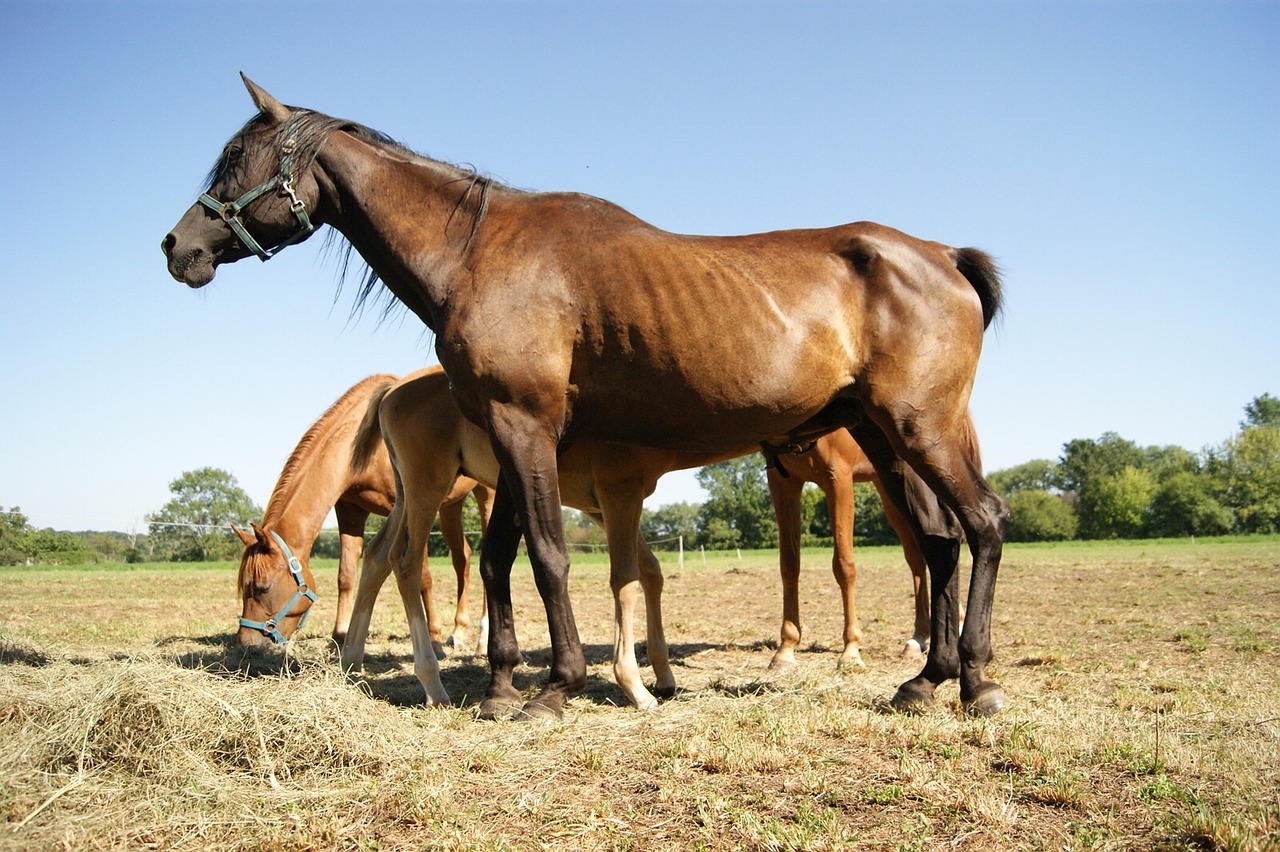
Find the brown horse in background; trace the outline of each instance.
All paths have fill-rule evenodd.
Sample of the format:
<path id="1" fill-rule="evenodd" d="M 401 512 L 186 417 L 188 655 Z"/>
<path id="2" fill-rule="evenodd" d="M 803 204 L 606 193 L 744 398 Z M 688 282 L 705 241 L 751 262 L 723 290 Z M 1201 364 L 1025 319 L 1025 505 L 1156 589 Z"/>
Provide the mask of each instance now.
<path id="1" fill-rule="evenodd" d="M 274 253 L 328 223 L 346 237 L 381 281 L 435 333 L 436 349 L 462 413 L 487 430 L 502 473 L 480 560 L 489 603 L 491 680 L 480 712 L 487 717 L 560 718 L 565 698 L 586 685 L 586 664 L 571 607 L 556 461 L 559 447 L 593 440 L 717 455 L 755 444 L 796 445 L 844 426 L 870 458 L 892 503 L 906 516 L 931 570 L 933 640 L 922 672 L 899 687 L 893 705 L 906 711 L 930 707 L 937 684 L 959 678 L 963 707 L 976 714 L 995 714 L 1006 703 L 1003 689 L 988 677 L 991 607 L 1009 509 L 964 450 L 962 429 L 985 331 L 1000 307 L 1001 287 L 993 261 L 981 251 L 928 242 L 870 222 L 736 237 L 686 236 L 662 231 L 608 202 L 580 194 L 522 192 L 411 151 L 354 122 L 287 106 L 245 79 L 259 113 L 228 141 L 206 191 L 161 243 L 172 276 L 194 288 L 208 284 L 220 264 Z M 546 687 L 528 702 L 511 683 L 519 659 L 508 579 L 522 533 L 549 622 L 553 663 Z M 966 630 L 959 632 L 958 557 L 965 538 L 973 559 Z"/>
<path id="2" fill-rule="evenodd" d="M 886 519 L 899 538 L 912 575 L 915 616 L 912 636 L 903 647 L 902 656 L 909 658 L 919 657 L 928 647 L 930 635 L 930 605 L 925 559 L 905 518 L 886 493 L 871 462 L 846 429 L 839 429 L 818 439 L 812 448 L 799 452 L 770 453 L 766 475 L 779 529 L 779 551 L 783 598 L 783 614 L 779 645 L 768 667 L 777 668 L 792 665 L 802 634 L 799 611 L 799 583 L 801 540 L 801 494 L 806 483 L 815 482 L 825 495 L 834 539 L 832 569 L 841 593 L 844 623 L 839 667 L 864 668 L 860 653 L 862 631 L 857 618 L 855 602 L 856 566 L 854 558 L 854 482 L 872 482 L 879 492 Z M 981 459 L 971 419 L 966 416 L 964 431 L 967 450 L 974 460 Z"/>
<path id="3" fill-rule="evenodd" d="M 395 498 L 394 474 L 387 452 L 379 445 L 355 463 L 355 437 L 372 401 L 399 380 L 386 374 L 367 377 L 348 390 L 309 427 L 289 457 L 270 496 L 261 524 L 254 524 L 252 534 L 235 529 L 245 546 L 240 565 L 238 584 L 242 601 L 241 625 L 236 636 L 240 645 L 254 645 L 286 640 L 295 632 L 311 605 L 311 598 L 297 594 L 298 584 L 291 575 L 290 558 L 296 555 L 303 583 L 310 589 L 317 588 L 308 564 L 312 546 L 331 508 L 336 514 L 340 538 L 337 611 L 332 636 L 340 646 L 345 641 L 351 617 L 356 576 L 364 541 L 365 526 L 370 514 L 389 515 Z M 470 547 L 462 530 L 462 508 L 466 495 L 473 493 L 485 518 L 493 500 L 490 487 L 460 477 L 438 505 L 441 531 L 448 546 L 458 583 L 458 601 L 451 644 L 460 645 L 470 624 L 469 609 Z M 430 580 L 422 584 L 421 594 L 430 594 Z"/>

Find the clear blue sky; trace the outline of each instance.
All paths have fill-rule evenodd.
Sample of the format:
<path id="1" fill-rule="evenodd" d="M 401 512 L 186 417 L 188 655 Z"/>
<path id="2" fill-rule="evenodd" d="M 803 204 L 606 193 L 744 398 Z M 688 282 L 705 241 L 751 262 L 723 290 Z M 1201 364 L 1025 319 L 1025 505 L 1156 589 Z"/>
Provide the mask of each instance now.
<path id="1" fill-rule="evenodd" d="M 1197 452 L 1234 434 L 1251 398 L 1280 391 L 1280 5 L 1272 2 L 594 2 L 462 3 L 18 2 L 0 1 L 0 64 L 5 122 L 0 161 L 0 356 L 0 506 L 20 506 L 38 528 L 128 530 L 169 499 L 168 483 L 186 469 L 224 467 L 263 505 L 286 457 L 309 423 L 347 387 L 372 372 L 406 372 L 433 361 L 432 341 L 412 315 L 350 317 L 354 285 L 336 293 L 336 261 L 315 238 L 264 265 L 253 258 L 222 269 L 211 286 L 193 293 L 167 276 L 159 242 L 193 200 L 223 143 L 254 111 L 236 73 L 243 70 L 283 101 L 363 122 L 430 156 L 467 164 L 520 188 L 583 191 L 611 199 L 668 231 L 739 233 L 872 219 L 925 238 L 986 249 L 1001 260 L 1008 294 L 1004 323 L 989 333 L 972 403 L 989 471 L 1060 454 L 1064 442 L 1113 431 L 1142 445 L 1178 445 Z M 690 473 L 668 476 L 649 505 L 703 498 Z"/>

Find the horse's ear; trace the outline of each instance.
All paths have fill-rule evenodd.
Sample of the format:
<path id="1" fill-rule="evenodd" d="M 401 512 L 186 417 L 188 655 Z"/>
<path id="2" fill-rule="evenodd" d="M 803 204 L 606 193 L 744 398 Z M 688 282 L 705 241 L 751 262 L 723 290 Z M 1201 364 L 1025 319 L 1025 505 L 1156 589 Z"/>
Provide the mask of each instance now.
<path id="1" fill-rule="evenodd" d="M 255 536 L 231 524 L 232 529 L 242 542 L 246 546 L 252 545 L 256 540 Z"/>
<path id="2" fill-rule="evenodd" d="M 251 522 L 251 527 L 258 543 L 265 546 L 269 544 L 270 539 L 268 533 L 260 526 L 255 522 Z"/>
<path id="3" fill-rule="evenodd" d="M 272 117 L 278 122 L 282 122 L 288 118 L 292 111 L 259 86 L 249 79 L 242 71 L 241 77 L 255 104 L 261 112 Z"/>

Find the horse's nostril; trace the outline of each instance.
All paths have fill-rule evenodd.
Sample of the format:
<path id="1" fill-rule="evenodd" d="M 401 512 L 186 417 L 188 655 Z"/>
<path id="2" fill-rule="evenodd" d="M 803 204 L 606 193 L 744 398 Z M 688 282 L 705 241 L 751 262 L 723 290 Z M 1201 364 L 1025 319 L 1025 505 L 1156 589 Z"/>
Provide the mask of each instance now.
<path id="1" fill-rule="evenodd" d="M 176 243 L 176 238 L 171 232 L 162 240 L 162 251 L 167 256 L 171 253 Z"/>

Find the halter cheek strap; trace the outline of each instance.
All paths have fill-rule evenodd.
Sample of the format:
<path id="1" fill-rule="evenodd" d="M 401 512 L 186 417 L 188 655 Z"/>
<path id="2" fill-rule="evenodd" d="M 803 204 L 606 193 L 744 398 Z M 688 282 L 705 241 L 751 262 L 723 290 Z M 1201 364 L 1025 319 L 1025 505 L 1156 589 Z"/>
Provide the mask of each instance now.
<path id="1" fill-rule="evenodd" d="M 290 123 L 288 135 L 282 147 L 279 171 L 277 175 L 249 190 L 233 201 L 223 202 L 206 192 L 199 197 L 199 202 L 219 215 L 247 248 L 264 262 L 286 247 L 299 241 L 314 230 L 314 225 L 310 220 L 304 203 L 297 197 L 291 172 L 297 144 L 297 119 Z M 265 249 L 250 235 L 240 215 L 244 208 L 261 196 L 278 187 L 281 195 L 290 198 L 290 208 L 298 222 L 298 230 L 271 249 Z"/>
<path id="2" fill-rule="evenodd" d="M 271 535 L 287 558 L 290 572 L 297 586 L 297 590 L 285 605 L 272 617 L 265 622 L 250 621 L 242 616 L 239 621 L 240 626 L 259 631 L 270 638 L 277 644 L 283 644 L 287 641 L 278 628 L 278 623 L 289 614 L 304 596 L 312 603 L 316 603 L 317 595 L 306 586 L 300 561 L 293 553 L 282 537 L 273 530 Z M 304 625 L 311 610 L 309 605 L 302 615 L 294 631 L 301 630 Z"/>

